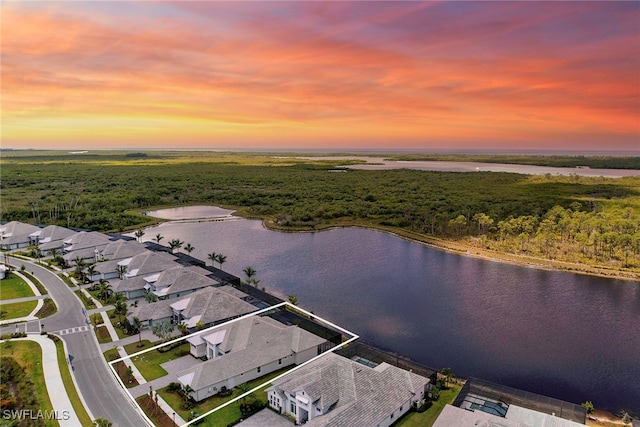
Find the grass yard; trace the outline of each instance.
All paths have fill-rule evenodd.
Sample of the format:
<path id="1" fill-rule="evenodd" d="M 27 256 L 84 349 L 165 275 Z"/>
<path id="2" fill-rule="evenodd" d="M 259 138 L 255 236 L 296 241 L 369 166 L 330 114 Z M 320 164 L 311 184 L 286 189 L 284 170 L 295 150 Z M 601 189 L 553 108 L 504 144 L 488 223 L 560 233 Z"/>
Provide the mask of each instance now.
<path id="1" fill-rule="evenodd" d="M 118 324 L 120 321 L 120 317 L 119 315 L 115 315 L 115 309 L 114 309 L 107 311 L 107 314 L 120 340 L 121 339 L 129 337 L 122 328 L 119 327 Z M 123 319 L 124 321 L 124 316 Z"/>
<path id="2" fill-rule="evenodd" d="M 431 427 L 444 408 L 446 404 L 449 404 L 453 402 L 461 389 L 461 385 L 452 385 L 449 389 L 441 391 L 439 400 L 433 403 L 433 405 L 423 413 L 413 412 L 407 413 L 405 417 L 401 418 L 395 426 L 398 427 Z"/>
<path id="3" fill-rule="evenodd" d="M 8 300 L 27 297 L 33 296 L 35 295 L 29 286 L 22 278 L 18 277 L 14 274 L 11 274 L 11 277 L 0 280 L 0 300 Z"/>
<path id="4" fill-rule="evenodd" d="M 93 423 L 81 401 L 78 393 L 73 382 L 69 368 L 67 364 L 63 344 L 59 339 L 55 340 L 59 368 L 65 388 L 71 402 L 73 408 L 83 427 L 93 426 Z"/>
<path id="5" fill-rule="evenodd" d="M 236 387 L 232 395 L 227 397 L 222 397 L 214 396 L 198 403 L 194 409 L 190 410 L 181 410 L 180 406 L 183 400 L 178 394 L 169 392 L 164 388 L 157 391 L 161 396 L 183 419 L 188 420 L 191 411 L 195 411 L 201 414 L 203 414 L 226 402 L 231 400 L 242 394 Z M 225 427 L 241 418 L 240 405 L 241 400 L 229 405 L 221 409 L 206 417 L 201 424 L 197 424 L 201 427 Z M 285 368 L 247 383 L 249 390 L 277 376 L 291 368 Z M 255 400 L 267 403 L 267 395 L 265 391 L 271 384 L 268 384 L 260 390 L 254 393 Z M 251 401 L 250 396 L 246 400 Z"/>
<path id="6" fill-rule="evenodd" d="M 30 301 L 18 303 L 4 304 L 0 304 L 0 320 L 4 320 L 13 319 L 24 317 L 30 315 L 37 306 L 37 301 L 33 300 L 35 301 Z"/>
<path id="7" fill-rule="evenodd" d="M 71 281 L 69 277 L 68 277 L 62 273 L 59 273 L 58 276 L 59 277 L 70 287 L 76 287 L 76 285 Z"/>
<path id="8" fill-rule="evenodd" d="M 53 409 L 45 384 L 42 363 L 42 350 L 38 343 L 30 341 L 10 341 L 9 343 L 5 342 L 0 345 L 0 353 L 4 356 L 13 357 L 21 366 L 25 368 L 25 374 L 30 376 L 38 404 L 40 410 L 52 411 Z M 57 420 L 45 420 L 46 427 L 53 426 L 60 426 Z"/>
<path id="9" fill-rule="evenodd" d="M 167 372 L 159 365 L 183 356 L 189 352 L 189 343 L 185 342 L 178 347 L 163 353 L 156 350 L 152 350 L 139 356 L 131 358 L 135 365 L 146 380 L 150 381 L 161 377 L 167 375 Z M 137 347 L 137 343 L 130 344 L 124 347 L 128 354 L 134 353 L 158 344 L 149 343 L 146 339 L 143 343 L 148 343 L 152 345 L 147 345 L 143 348 Z"/>

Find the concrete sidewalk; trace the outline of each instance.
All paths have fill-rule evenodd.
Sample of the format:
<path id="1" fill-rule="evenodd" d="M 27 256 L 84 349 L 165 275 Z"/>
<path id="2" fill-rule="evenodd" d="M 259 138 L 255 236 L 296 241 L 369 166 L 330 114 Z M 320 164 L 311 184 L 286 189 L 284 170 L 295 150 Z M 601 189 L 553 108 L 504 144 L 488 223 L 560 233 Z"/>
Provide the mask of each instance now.
<path id="1" fill-rule="evenodd" d="M 42 350 L 42 358 L 43 374 L 47 390 L 53 409 L 57 415 L 57 420 L 61 427 L 75 427 L 81 425 L 67 394 L 64 385 L 59 368 L 56 347 L 54 342 L 45 336 L 39 335 L 32 335 L 26 338 L 13 339 L 12 341 L 23 341 L 28 340 L 37 342 L 40 346 Z"/>

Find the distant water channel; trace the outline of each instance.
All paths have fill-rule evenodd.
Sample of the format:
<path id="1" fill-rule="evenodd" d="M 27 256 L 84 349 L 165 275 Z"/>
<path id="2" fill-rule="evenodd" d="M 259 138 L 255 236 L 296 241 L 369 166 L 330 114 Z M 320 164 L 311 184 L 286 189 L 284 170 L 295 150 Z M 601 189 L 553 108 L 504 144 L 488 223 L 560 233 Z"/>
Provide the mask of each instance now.
<path id="1" fill-rule="evenodd" d="M 147 230 L 145 237 L 150 239 L 159 232 L 167 240 L 178 238 L 195 246 L 193 256 L 207 261 L 207 253 L 218 252 L 228 256 L 223 269 L 241 277 L 243 268 L 250 265 L 257 270 L 261 287 L 284 298 L 295 293 L 302 306 L 360 335 L 364 341 L 407 356 L 420 363 L 438 369 L 449 366 L 460 377 L 474 376 L 577 403 L 592 399 L 597 408 L 640 412 L 640 283 L 532 269 L 481 260 L 448 253 L 377 231 L 355 228 L 342 228 L 313 233 L 283 233 L 266 230 L 259 221 L 242 219 L 234 221 L 187 223 L 167 223 Z"/>

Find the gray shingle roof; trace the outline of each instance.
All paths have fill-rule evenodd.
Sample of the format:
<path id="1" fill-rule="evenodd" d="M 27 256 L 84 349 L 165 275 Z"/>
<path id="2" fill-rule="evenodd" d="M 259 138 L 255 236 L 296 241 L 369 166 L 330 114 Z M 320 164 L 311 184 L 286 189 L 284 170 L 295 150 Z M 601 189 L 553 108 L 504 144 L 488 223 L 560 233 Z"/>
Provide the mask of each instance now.
<path id="1" fill-rule="evenodd" d="M 190 267 L 178 267 L 172 268 L 161 273 L 157 280 L 153 283 L 158 291 L 158 295 L 169 295 L 196 290 L 219 284 L 219 282 L 204 275 L 202 273 L 208 274 L 208 271 L 196 266 Z"/>
<path id="2" fill-rule="evenodd" d="M 163 300 L 148 304 L 141 304 L 140 306 L 132 308 L 128 318 L 133 320 L 133 317 L 138 317 L 142 321 L 165 319 L 172 316 L 172 310 L 170 306 L 173 301 L 169 300 Z"/>
<path id="3" fill-rule="evenodd" d="M 51 225 L 42 229 L 42 230 L 38 237 L 39 247 L 42 250 L 48 250 L 54 248 L 59 248 L 63 245 L 63 241 L 77 232 L 74 231 L 67 228 L 55 225 Z"/>
<path id="4" fill-rule="evenodd" d="M 308 421 L 306 425 L 313 426 L 359 427 L 364 425 L 375 426 L 384 420 L 409 400 L 416 393 L 422 391 L 429 380 L 418 375 L 384 363 L 374 368 L 369 367 L 329 352 L 329 354 L 274 382 L 272 388 L 282 396 L 284 392 L 294 394 L 299 391 L 304 391 L 317 406 L 326 407 L 336 403 L 336 407 L 326 414 Z"/>
<path id="5" fill-rule="evenodd" d="M 177 259 L 175 256 L 163 253 L 147 251 L 146 251 L 132 257 L 127 266 L 127 275 L 132 276 L 145 276 L 154 273 L 160 272 L 169 269 L 178 265 L 175 261 Z"/>
<path id="6" fill-rule="evenodd" d="M 143 287 L 147 284 L 143 277 L 135 277 L 122 280 L 118 283 L 113 286 L 114 292 L 128 292 L 132 291 L 141 290 L 145 288 Z"/>
<path id="7" fill-rule="evenodd" d="M 70 245 L 69 248 L 65 247 L 65 252 L 73 252 L 79 250 L 90 248 L 93 249 L 97 247 L 101 247 L 106 245 L 112 241 L 110 237 L 98 232 L 88 232 L 82 231 L 74 234 L 64 241 L 66 245 Z"/>
<path id="8" fill-rule="evenodd" d="M 147 250 L 145 246 L 134 240 L 117 240 L 108 244 L 100 250 L 100 253 L 103 258 L 107 260 L 119 260 L 135 256 Z"/>
<path id="9" fill-rule="evenodd" d="M 218 321 L 250 313 L 258 310 L 258 308 L 229 293 L 230 286 L 224 286 L 220 287 L 211 287 L 203 289 L 188 295 L 190 301 L 186 308 L 182 311 L 182 315 L 187 318 L 200 315 L 200 323 L 206 325 Z"/>
<path id="10" fill-rule="evenodd" d="M 12 221 L 0 226 L 0 235 L 2 235 L 1 244 L 5 245 L 29 242 L 30 240 L 30 234 L 42 229 L 32 224 L 28 224 L 16 221 Z"/>
<path id="11" fill-rule="evenodd" d="M 295 326 L 287 326 L 267 317 L 251 317 L 213 330 L 227 330 L 224 341 L 228 344 L 232 343 L 232 352 L 218 358 L 206 361 L 194 367 L 178 373 L 178 378 L 193 373 L 193 378 L 190 385 L 193 389 L 198 390 L 211 385 L 292 354 L 294 351 L 292 347 L 294 335 L 298 329 L 303 338 L 299 339 L 298 350 L 301 351 L 322 344 L 325 340 Z M 307 347 L 303 349 L 300 343 L 304 343 Z"/>

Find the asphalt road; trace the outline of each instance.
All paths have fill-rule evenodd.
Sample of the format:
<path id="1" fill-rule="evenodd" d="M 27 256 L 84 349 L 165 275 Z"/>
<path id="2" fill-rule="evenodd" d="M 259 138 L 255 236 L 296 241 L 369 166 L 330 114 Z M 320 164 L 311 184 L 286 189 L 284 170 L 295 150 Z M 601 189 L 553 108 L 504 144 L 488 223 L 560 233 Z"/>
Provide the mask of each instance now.
<path id="1" fill-rule="evenodd" d="M 93 417 L 106 419 L 112 422 L 114 427 L 144 427 L 148 424 L 117 382 L 107 364 L 101 352 L 96 338 L 91 329 L 85 330 L 88 323 L 82 304 L 67 285 L 54 273 L 33 263 L 9 257 L 9 263 L 19 268 L 24 263 L 27 272 L 32 273 L 45 287 L 58 308 L 55 314 L 41 321 L 45 331 L 54 333 L 64 331 L 60 336 L 66 344 L 71 360 L 71 366 L 80 392 Z M 1 333 L 15 332 L 17 326 L 11 325 L 1 329 Z M 32 331 L 32 324 L 28 329 Z"/>

